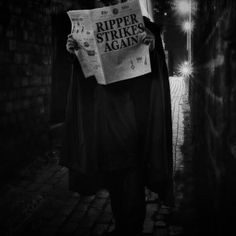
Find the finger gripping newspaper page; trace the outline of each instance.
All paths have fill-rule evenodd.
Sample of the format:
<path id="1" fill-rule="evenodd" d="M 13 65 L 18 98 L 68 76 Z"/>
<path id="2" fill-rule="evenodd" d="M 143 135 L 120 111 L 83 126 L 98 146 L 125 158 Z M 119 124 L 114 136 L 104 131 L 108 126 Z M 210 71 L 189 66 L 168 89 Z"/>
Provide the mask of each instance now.
<path id="1" fill-rule="evenodd" d="M 97 83 L 104 85 L 136 77 L 151 72 L 149 51 L 149 47 L 141 42 L 142 37 L 145 35 L 145 29 L 139 1 L 136 0 L 118 4 L 117 5 L 89 10 L 79 10 L 67 11 L 72 24 L 72 34 L 74 39 L 78 42 L 79 48 L 75 53 L 81 65 L 85 77 L 95 76 Z"/>

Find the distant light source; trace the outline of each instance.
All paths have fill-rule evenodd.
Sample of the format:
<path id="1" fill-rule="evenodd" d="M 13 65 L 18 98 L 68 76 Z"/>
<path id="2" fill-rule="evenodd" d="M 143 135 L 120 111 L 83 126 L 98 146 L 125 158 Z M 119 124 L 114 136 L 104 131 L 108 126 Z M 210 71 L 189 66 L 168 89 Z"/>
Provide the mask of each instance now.
<path id="1" fill-rule="evenodd" d="M 187 15 L 189 13 L 190 9 L 189 0 L 175 0 L 174 3 L 174 7 L 178 14 L 183 15 Z"/>
<path id="2" fill-rule="evenodd" d="M 168 15 L 166 11 L 164 14 L 166 17 Z"/>
<path id="3" fill-rule="evenodd" d="M 184 32 L 188 32 L 192 31 L 194 26 L 193 23 L 194 22 L 191 22 L 187 20 L 188 21 L 183 22 L 182 28 Z"/>
<path id="4" fill-rule="evenodd" d="M 190 65 L 190 63 L 186 61 L 178 67 L 178 74 L 181 76 L 186 77 L 190 77 L 193 73 L 193 67 L 191 63 Z"/>
<path id="5" fill-rule="evenodd" d="M 182 16 L 185 16 L 189 14 L 189 13 L 194 14 L 196 13 L 197 9 L 197 2 L 194 0 L 173 0 L 173 8 L 175 9 L 176 13 Z"/>

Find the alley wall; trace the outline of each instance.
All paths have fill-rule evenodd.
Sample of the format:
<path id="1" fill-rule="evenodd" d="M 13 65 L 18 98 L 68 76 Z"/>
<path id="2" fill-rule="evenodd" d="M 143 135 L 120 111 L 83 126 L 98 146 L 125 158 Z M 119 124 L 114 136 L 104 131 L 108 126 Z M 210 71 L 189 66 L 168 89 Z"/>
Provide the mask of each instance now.
<path id="1" fill-rule="evenodd" d="M 68 9 L 72 8 L 75 1 L 71 0 L 66 1 L 58 0 L 23 0 L 19 1 L 15 0 L 9 0 L 7 1 L 0 1 L 0 35 L 1 39 L 0 44 L 0 159 L 1 173 L 12 171 L 16 167 L 30 160 L 36 156 L 44 154 L 50 147 L 50 137 L 52 89 L 52 71 L 58 69 L 53 67 L 53 61 L 55 57 L 54 42 L 57 40 L 51 36 L 53 35 L 52 19 L 55 14 L 65 13 Z M 76 4 L 77 8 L 86 6 L 86 1 L 80 1 L 80 5 Z M 65 46 L 67 35 L 64 35 L 65 41 L 61 50 L 65 50 Z M 88 6 L 94 1 L 89 1 Z"/>
<path id="2" fill-rule="evenodd" d="M 210 235 L 223 235 L 233 224 L 231 215 L 234 215 L 236 199 L 236 103 L 236 64 L 235 55 L 236 37 L 235 33 L 236 23 L 236 5 L 235 1 L 200 1 L 198 3 L 198 10 L 195 22 L 193 41 L 194 48 L 193 53 L 195 73 L 190 80 L 190 92 L 191 110 L 193 133 L 193 141 L 194 169 L 196 177 L 196 203 L 198 207 L 201 227 L 209 230 Z"/>

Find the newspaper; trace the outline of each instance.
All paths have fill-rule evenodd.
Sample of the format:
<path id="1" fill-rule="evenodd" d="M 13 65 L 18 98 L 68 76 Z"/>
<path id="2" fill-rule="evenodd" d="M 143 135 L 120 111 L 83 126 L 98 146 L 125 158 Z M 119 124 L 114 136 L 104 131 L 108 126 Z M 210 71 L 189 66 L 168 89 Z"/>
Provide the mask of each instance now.
<path id="1" fill-rule="evenodd" d="M 73 10 L 67 12 L 70 18 L 72 27 L 71 31 L 73 38 L 79 43 L 79 49 L 75 51 L 75 53 L 81 65 L 85 77 L 95 76 L 98 83 L 103 85 L 132 78 L 151 72 L 149 49 L 147 45 L 141 43 L 141 40 L 145 33 L 145 28 L 141 11 L 140 5 L 138 0 L 133 0 L 128 2 L 122 3 L 112 6 L 87 10 Z"/>

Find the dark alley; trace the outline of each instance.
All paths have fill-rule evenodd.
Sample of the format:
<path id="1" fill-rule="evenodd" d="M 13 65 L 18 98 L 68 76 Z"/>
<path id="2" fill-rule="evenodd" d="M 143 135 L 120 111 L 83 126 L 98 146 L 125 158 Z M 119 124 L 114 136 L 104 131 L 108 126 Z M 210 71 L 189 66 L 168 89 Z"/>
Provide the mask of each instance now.
<path id="1" fill-rule="evenodd" d="M 49 236 L 74 235 L 81 236 L 171 236 L 236 235 L 235 223 L 236 215 L 236 64 L 235 56 L 236 36 L 236 2 L 232 0 L 59 0 L 0 0 L 0 180 L 0 236 L 15 236 L 22 235 Z"/>
<path id="2" fill-rule="evenodd" d="M 19 174 L 19 179 L 9 184 L 6 192 L 1 197 L 1 203 L 7 214 L 2 216 L 8 234 L 47 235 L 100 235 L 106 231 L 112 230 L 113 224 L 112 214 L 109 202 L 109 194 L 104 190 L 100 191 L 94 196 L 85 197 L 68 190 L 68 170 L 58 164 L 59 153 L 56 148 L 52 153 L 48 153 L 50 160 L 36 160 Z M 189 119 L 189 107 L 186 87 L 186 83 L 182 77 L 170 77 L 172 104 L 173 127 L 174 171 L 176 178 L 175 184 L 176 206 L 174 213 L 173 221 L 167 224 L 168 210 L 158 202 L 157 195 L 147 190 L 146 197 L 147 212 L 144 227 L 144 231 L 145 235 L 181 235 L 183 232 L 183 224 L 194 216 L 194 209 L 192 195 L 194 193 L 186 193 L 185 190 L 191 191 L 191 184 L 192 173 L 189 173 L 189 168 L 191 168 L 190 153 L 183 152 L 185 132 L 184 127 L 185 122 Z"/>

